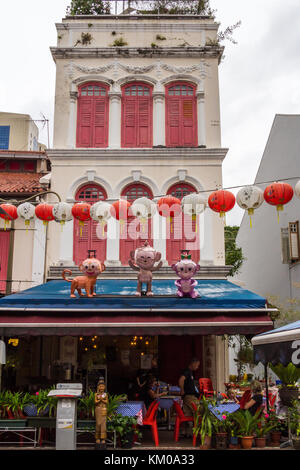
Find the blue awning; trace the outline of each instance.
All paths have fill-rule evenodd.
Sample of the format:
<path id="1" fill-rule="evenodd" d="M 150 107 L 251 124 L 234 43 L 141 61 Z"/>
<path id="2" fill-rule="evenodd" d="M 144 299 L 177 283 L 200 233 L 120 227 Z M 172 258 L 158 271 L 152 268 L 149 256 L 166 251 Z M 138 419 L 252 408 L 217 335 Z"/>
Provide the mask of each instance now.
<path id="1" fill-rule="evenodd" d="M 57 334 L 71 334 L 76 330 L 76 334 L 87 334 L 87 331 L 100 334 L 116 334 L 145 333 L 146 327 L 148 334 L 215 334 L 232 334 L 239 332 L 254 334 L 271 329 L 272 323 L 268 316 L 265 299 L 226 280 L 198 280 L 197 290 L 200 296 L 195 299 L 177 297 L 174 279 L 153 281 L 153 296 L 135 297 L 137 281 L 118 279 L 98 279 L 96 287 L 96 296 L 92 298 L 82 297 L 70 298 L 70 284 L 62 280 L 55 280 L 0 299 L 0 333 L 5 334 L 9 331 L 26 331 L 35 334 L 47 331 Z"/>

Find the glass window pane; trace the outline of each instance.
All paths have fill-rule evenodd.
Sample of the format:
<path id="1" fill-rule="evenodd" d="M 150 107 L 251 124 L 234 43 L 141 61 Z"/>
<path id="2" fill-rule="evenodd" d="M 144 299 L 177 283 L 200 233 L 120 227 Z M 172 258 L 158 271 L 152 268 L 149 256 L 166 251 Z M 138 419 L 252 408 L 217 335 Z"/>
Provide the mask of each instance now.
<path id="1" fill-rule="evenodd" d="M 82 91 L 81 95 L 84 96 L 88 95 L 87 94 L 87 92 L 86 91 Z"/>

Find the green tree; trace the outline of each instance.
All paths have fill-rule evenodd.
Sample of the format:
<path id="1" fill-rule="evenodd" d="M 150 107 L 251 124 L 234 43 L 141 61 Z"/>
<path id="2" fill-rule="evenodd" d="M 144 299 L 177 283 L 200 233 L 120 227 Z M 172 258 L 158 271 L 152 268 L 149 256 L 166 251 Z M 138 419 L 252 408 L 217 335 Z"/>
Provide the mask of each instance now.
<path id="1" fill-rule="evenodd" d="M 72 0 L 70 6 L 67 7 L 66 14 L 71 16 L 80 15 L 101 15 L 110 14 L 110 2 L 102 0 Z"/>
<path id="2" fill-rule="evenodd" d="M 245 258 L 244 258 L 242 253 L 242 249 L 236 246 L 236 238 L 239 228 L 238 226 L 225 226 L 225 264 L 232 267 L 229 274 L 231 276 L 238 272 Z"/>
<path id="3" fill-rule="evenodd" d="M 209 0 L 154 0 L 147 2 L 147 6 L 145 1 L 138 1 L 132 0 L 131 5 L 136 7 L 143 14 L 154 14 L 158 13 L 165 14 L 195 14 L 209 16 L 213 16 L 214 13 L 209 4 Z"/>

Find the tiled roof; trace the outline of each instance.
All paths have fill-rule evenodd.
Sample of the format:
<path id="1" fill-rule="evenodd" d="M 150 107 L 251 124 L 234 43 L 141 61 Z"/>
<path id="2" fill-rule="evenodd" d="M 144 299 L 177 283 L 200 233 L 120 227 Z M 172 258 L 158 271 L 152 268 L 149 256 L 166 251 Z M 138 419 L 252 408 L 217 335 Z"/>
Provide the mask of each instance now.
<path id="1" fill-rule="evenodd" d="M 43 190 L 38 180 L 44 175 L 40 173 L 30 173 L 0 172 L 0 193 L 14 194 L 15 193 L 37 193 Z"/>

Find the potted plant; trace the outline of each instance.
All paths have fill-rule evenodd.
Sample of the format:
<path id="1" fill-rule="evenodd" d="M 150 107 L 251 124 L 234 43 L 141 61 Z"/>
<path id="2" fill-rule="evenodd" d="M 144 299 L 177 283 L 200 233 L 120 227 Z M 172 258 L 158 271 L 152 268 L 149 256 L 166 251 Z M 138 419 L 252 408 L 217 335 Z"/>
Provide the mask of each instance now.
<path id="1" fill-rule="evenodd" d="M 295 450 L 300 450 L 300 424 L 299 405 L 299 401 L 293 401 L 292 403 L 292 407 L 289 408 L 290 428 L 291 429 L 293 446 Z"/>
<path id="2" fill-rule="evenodd" d="M 109 432 L 116 431 L 117 436 L 117 440 L 119 443 L 120 447 L 125 448 L 131 448 L 133 445 L 135 435 L 136 436 L 141 438 L 141 434 L 137 426 L 137 418 L 133 417 L 125 416 L 118 414 L 114 414 L 107 418 L 107 431 Z"/>
<path id="3" fill-rule="evenodd" d="M 194 427 L 193 428 L 193 432 L 196 437 L 200 434 L 201 444 L 199 449 L 206 450 L 211 448 L 211 442 L 213 430 L 213 423 L 215 419 L 208 406 L 213 402 L 207 399 L 204 396 L 201 400 L 197 410 Z"/>
<path id="4" fill-rule="evenodd" d="M 237 423 L 238 429 L 238 436 L 241 440 L 241 444 L 242 448 L 246 449 L 250 449 L 252 447 L 254 436 L 254 431 L 256 428 L 259 417 L 259 415 L 252 416 L 248 410 L 239 410 L 233 414 L 232 419 Z"/>
<path id="5" fill-rule="evenodd" d="M 290 363 L 286 366 L 284 366 L 281 364 L 274 365 L 270 364 L 270 368 L 277 376 L 282 383 L 279 387 L 279 393 L 280 399 L 283 405 L 287 406 L 291 406 L 293 401 L 298 399 L 299 389 L 297 382 L 300 378 L 300 368 L 297 368 L 294 364 Z"/>
<path id="6" fill-rule="evenodd" d="M 274 446 L 279 446 L 282 432 L 283 431 L 285 430 L 286 426 L 285 420 L 277 416 L 275 412 L 270 412 L 269 422 L 272 426 L 272 430 L 270 434 L 271 438 L 271 445 Z"/>
<path id="7" fill-rule="evenodd" d="M 219 418 L 216 418 L 213 422 L 213 430 L 215 438 L 215 445 L 217 450 L 222 450 L 227 448 L 228 434 L 228 428 L 227 424 L 228 422 L 228 418 L 226 413 L 222 413 Z"/>
<path id="8" fill-rule="evenodd" d="M 259 448 L 263 448 L 266 447 L 267 436 L 274 428 L 274 423 L 272 423 L 272 421 L 268 419 L 270 415 L 266 414 L 265 414 L 260 416 L 255 433 L 255 446 Z"/>

